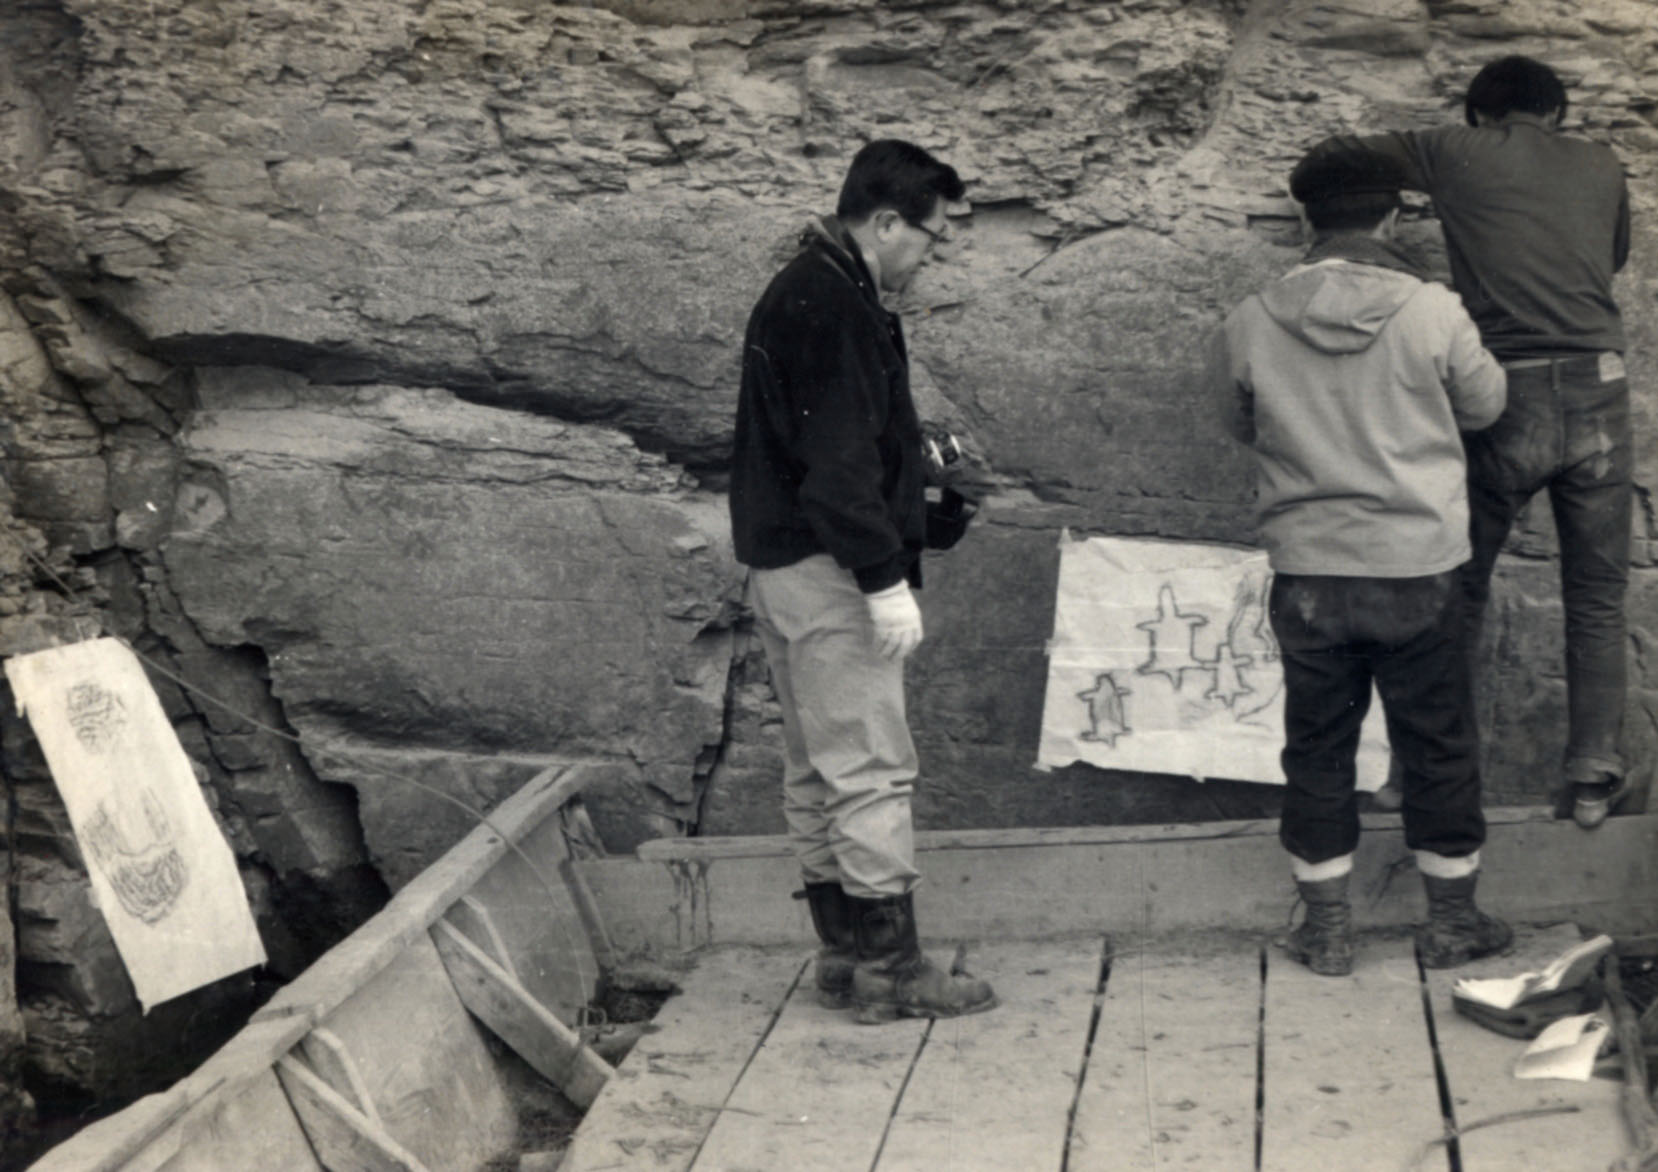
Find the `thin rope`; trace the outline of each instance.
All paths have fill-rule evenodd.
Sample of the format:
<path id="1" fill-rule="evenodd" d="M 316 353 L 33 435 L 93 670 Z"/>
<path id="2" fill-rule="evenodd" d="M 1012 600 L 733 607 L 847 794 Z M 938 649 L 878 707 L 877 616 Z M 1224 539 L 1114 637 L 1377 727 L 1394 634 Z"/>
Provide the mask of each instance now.
<path id="1" fill-rule="evenodd" d="M 292 743 L 311 755 L 320 754 L 374 775 L 398 782 L 450 803 L 496 834 L 507 848 L 517 855 L 536 879 L 556 901 L 561 893 L 515 840 L 478 808 L 434 786 L 370 763 L 352 759 L 339 750 L 307 744 L 301 736 L 260 721 L 159 663 L 112 630 L 102 614 L 85 612 L 69 616 L 77 620 L 90 616 L 106 634 L 119 642 L 146 666 L 198 697 L 258 730 Z M 597 973 L 591 980 L 568 923 L 561 916 L 560 926 L 575 962 L 574 966 L 584 1002 L 591 1002 L 596 994 Z M 24 555 L 48 576 L 74 605 L 84 605 L 75 596 L 74 589 L 41 558 L 26 547 L 20 546 Z"/>

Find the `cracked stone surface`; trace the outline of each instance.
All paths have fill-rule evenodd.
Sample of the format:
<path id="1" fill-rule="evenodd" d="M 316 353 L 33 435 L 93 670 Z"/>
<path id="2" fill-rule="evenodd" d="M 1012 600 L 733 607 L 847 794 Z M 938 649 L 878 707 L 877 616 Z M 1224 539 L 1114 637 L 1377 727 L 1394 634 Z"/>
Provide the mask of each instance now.
<path id="1" fill-rule="evenodd" d="M 614 770 L 590 806 L 613 850 L 655 834 L 778 830 L 779 734 L 762 663 L 739 612 L 721 495 L 743 324 L 755 296 L 809 213 L 829 209 L 851 153 L 871 136 L 909 137 L 957 164 L 970 188 L 954 234 L 902 299 L 922 411 L 964 434 L 987 500 L 975 533 L 927 566 L 926 639 L 910 670 L 925 826 L 1049 825 L 1270 814 L 1273 790 L 1222 781 L 1033 769 L 1059 531 L 1248 541 L 1250 473 L 1196 390 L 1202 340 L 1224 311 L 1299 255 L 1286 173 L 1303 146 L 1333 130 L 1429 126 L 1457 117 L 1461 90 L 1480 63 L 1510 51 L 1546 58 L 1569 83 L 1574 130 L 1613 145 L 1628 167 L 1636 219 L 1634 257 L 1617 290 L 1630 328 L 1639 482 L 1627 748 L 1643 778 L 1658 755 L 1658 587 L 1652 575 L 1658 330 L 1658 23 L 1650 0 L 1119 0 L 811 0 L 608 0 L 579 6 L 499 0 L 37 0 L 0 9 L 0 653 L 27 651 L 104 624 L 269 725 L 256 731 L 157 679 L 237 854 L 274 954 L 298 966 L 366 908 L 365 875 L 398 885 L 467 828 L 469 816 L 421 787 L 485 808 L 551 759 L 598 758 Z M 15 721 L 0 746 L 21 813 L 8 834 L 20 890 L 18 938 L 36 1065 L 92 1089 L 140 1047 L 110 953 L 87 926 L 71 838 Z M 1481 674 L 1488 798 L 1495 803 L 1542 801 L 1565 735 L 1560 617 L 1550 520 L 1540 501 L 1523 516 L 1499 572 Z M 1443 274 L 1437 224 L 1418 203 L 1405 244 Z"/>

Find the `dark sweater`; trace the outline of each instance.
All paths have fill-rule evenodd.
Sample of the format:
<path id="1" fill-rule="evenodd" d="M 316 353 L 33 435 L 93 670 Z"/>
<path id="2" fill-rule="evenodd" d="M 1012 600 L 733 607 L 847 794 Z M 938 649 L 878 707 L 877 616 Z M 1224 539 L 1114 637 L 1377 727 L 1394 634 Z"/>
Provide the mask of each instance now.
<path id="1" fill-rule="evenodd" d="M 919 555 L 927 535 L 920 425 L 910 393 L 906 351 L 898 318 L 885 310 L 855 245 L 832 217 L 807 234 L 800 253 L 775 276 L 752 311 L 746 330 L 729 502 L 736 558 L 755 568 L 779 568 L 823 552 L 854 573 L 861 589 L 870 593 L 906 580 L 919 586 Z"/>
<path id="2" fill-rule="evenodd" d="M 1439 128 L 1360 137 L 1338 136 L 1317 145 L 1315 153 L 1337 146 L 1361 146 L 1393 157 L 1406 169 L 1408 186 L 1431 196 L 1442 224 L 1452 278 L 1488 349 L 1505 360 L 1625 348 L 1620 314 L 1611 293 L 1612 277 L 1625 263 L 1629 251 L 1630 215 L 1626 182 L 1619 159 L 1605 146 L 1552 131 L 1534 115 L 1513 114 L 1500 126 Z"/>

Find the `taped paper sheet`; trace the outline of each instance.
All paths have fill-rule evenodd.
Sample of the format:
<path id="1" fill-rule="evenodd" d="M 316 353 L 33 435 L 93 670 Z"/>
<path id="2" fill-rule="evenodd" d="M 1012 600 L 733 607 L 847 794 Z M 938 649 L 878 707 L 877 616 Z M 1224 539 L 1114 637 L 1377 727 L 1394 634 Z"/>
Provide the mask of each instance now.
<path id="1" fill-rule="evenodd" d="M 122 643 L 104 638 L 11 658 L 4 665 L 20 711 L 27 714 L 61 794 L 90 875 L 91 888 L 144 1009 L 262 962 L 266 959 L 232 853 L 209 810 L 191 766 L 138 660 Z"/>
<path id="2" fill-rule="evenodd" d="M 1282 670 L 1265 605 L 1272 575 L 1264 552 L 1225 546 L 1137 539 L 1062 539 L 1055 619 L 1038 760 L 1041 769 L 1083 762 L 1106 768 L 1282 784 L 1279 758 L 1284 739 Z M 1385 782 L 1389 756 L 1380 702 L 1375 698 L 1362 728 L 1357 763 L 1358 789 L 1372 792 Z"/>

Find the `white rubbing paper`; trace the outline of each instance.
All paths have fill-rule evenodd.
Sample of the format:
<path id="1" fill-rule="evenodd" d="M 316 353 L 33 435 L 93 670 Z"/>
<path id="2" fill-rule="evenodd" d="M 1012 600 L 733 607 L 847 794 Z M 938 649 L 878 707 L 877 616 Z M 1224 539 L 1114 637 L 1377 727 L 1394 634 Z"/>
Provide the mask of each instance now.
<path id="1" fill-rule="evenodd" d="M 1460 999 L 1502 1009 L 1508 1009 L 1538 997 L 1582 985 L 1613 945 L 1612 937 L 1600 934 L 1569 949 L 1540 970 L 1506 978 L 1460 979 L 1453 985 L 1453 995 Z"/>
<path id="2" fill-rule="evenodd" d="M 1561 1018 L 1544 1029 L 1528 1047 L 1516 1064 L 1514 1075 L 1520 1079 L 1560 1079 L 1584 1081 L 1591 1077 L 1596 1059 L 1611 1036 L 1609 1023 L 1595 1013 Z"/>
<path id="3" fill-rule="evenodd" d="M 1081 761 L 1105 768 L 1282 784 L 1284 732 L 1282 667 L 1266 609 L 1272 575 L 1265 552 L 1233 546 L 1128 538 L 1072 538 L 1061 539 L 1056 607 L 1037 766 L 1045 770 Z M 1374 699 L 1362 727 L 1357 760 L 1357 789 L 1374 792 L 1386 779 L 1389 757 L 1381 705 Z"/>
<path id="4" fill-rule="evenodd" d="M 26 713 L 60 793 L 87 866 L 92 892 L 144 1009 L 263 962 L 266 958 L 234 857 L 206 803 L 192 767 L 136 656 L 117 639 L 102 638 L 11 658 L 4 665 L 20 711 Z"/>

